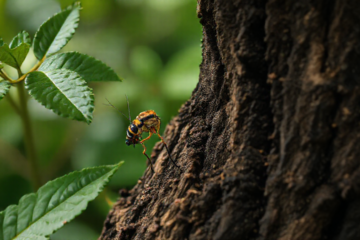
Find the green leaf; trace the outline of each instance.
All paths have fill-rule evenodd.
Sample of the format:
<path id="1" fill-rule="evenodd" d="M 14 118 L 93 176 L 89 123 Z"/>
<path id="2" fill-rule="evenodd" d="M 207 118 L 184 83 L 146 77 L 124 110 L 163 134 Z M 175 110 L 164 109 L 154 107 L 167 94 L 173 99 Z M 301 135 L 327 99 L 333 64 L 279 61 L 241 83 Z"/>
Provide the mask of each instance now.
<path id="1" fill-rule="evenodd" d="M 4 43 L 2 38 L 0 38 L 0 47 L 3 46 Z"/>
<path id="2" fill-rule="evenodd" d="M 1 101 L 8 92 L 11 86 L 11 84 L 7 81 L 0 81 L 0 99 Z"/>
<path id="3" fill-rule="evenodd" d="M 46 59 L 42 65 L 40 66 L 39 70 L 44 71 L 52 70 L 57 69 L 66 69 L 77 72 L 82 78 L 88 82 L 95 81 L 122 81 L 113 70 L 104 63 L 94 58 L 87 55 L 76 52 L 68 52 L 66 53 L 59 53 L 52 56 Z"/>
<path id="4" fill-rule="evenodd" d="M 82 77 L 75 72 L 64 69 L 57 69 L 59 70 L 45 71 L 44 72 L 38 71 L 32 72 L 25 78 L 25 86 L 28 90 L 30 95 L 34 97 L 38 101 L 47 108 L 51 109 L 60 116 L 81 121 L 85 121 L 89 124 L 92 120 L 92 113 L 94 109 L 94 98 L 91 90 L 87 85 L 86 81 L 81 78 Z"/>
<path id="5" fill-rule="evenodd" d="M 26 43 L 21 43 L 19 46 L 11 50 L 7 44 L 3 44 L 0 48 L 0 61 L 11 66 L 15 68 L 20 68 L 21 65 L 25 59 L 29 51 L 30 45 Z"/>
<path id="6" fill-rule="evenodd" d="M 29 46 L 31 45 L 31 41 L 29 33 L 25 32 L 27 31 L 23 31 L 19 33 L 14 37 L 9 45 L 10 48 L 13 49 L 19 46 L 23 43 L 29 44 Z"/>
<path id="7" fill-rule="evenodd" d="M 104 186 L 122 163 L 114 165 L 97 167 L 85 169 L 81 171 L 74 172 L 49 182 L 43 186 L 35 193 L 24 195 L 20 200 L 18 205 L 12 205 L 8 207 L 2 212 L 0 212 L 0 240 L 7 240 L 44 239 L 58 229 L 64 225 L 64 222 L 68 222 L 83 211 L 87 206 L 88 202 L 94 199 L 102 190 Z M 33 237 L 39 236 L 38 239 Z"/>
<path id="8" fill-rule="evenodd" d="M 75 32 L 76 28 L 78 27 L 78 23 L 80 14 L 79 12 L 81 8 L 80 3 L 76 3 L 71 7 L 64 10 L 56 14 L 41 25 L 35 35 L 33 45 L 34 53 L 38 60 L 40 60 L 44 57 L 56 52 L 63 48 L 71 38 Z"/>
<path id="9" fill-rule="evenodd" d="M 22 237 L 15 238 L 18 240 L 48 240 L 50 239 L 46 237 L 33 234 L 29 234 L 31 235 L 27 235 Z"/>

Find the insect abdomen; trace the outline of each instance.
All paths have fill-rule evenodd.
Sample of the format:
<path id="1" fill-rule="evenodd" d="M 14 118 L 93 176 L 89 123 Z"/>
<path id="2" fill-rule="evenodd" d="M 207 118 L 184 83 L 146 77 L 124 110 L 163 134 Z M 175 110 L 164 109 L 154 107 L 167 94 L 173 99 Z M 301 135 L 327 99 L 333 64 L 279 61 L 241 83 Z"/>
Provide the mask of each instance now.
<path id="1" fill-rule="evenodd" d="M 138 127 L 134 124 L 132 123 L 129 127 L 132 133 L 137 134 L 138 132 Z"/>
<path id="2" fill-rule="evenodd" d="M 127 133 L 127 137 L 128 139 L 132 139 L 134 136 L 129 130 L 128 128 Z"/>
<path id="3" fill-rule="evenodd" d="M 155 115 L 154 114 L 150 114 L 150 115 L 140 118 L 141 120 L 145 122 L 146 121 L 155 117 Z"/>

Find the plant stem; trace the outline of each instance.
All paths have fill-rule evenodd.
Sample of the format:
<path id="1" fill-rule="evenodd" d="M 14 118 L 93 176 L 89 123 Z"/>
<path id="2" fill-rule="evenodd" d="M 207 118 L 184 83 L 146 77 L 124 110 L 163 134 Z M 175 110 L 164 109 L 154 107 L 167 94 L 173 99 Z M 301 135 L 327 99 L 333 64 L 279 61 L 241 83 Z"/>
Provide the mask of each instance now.
<path id="1" fill-rule="evenodd" d="M 42 59 L 31 69 L 26 73 L 21 76 L 18 76 L 20 77 L 16 80 L 12 80 L 11 82 L 13 83 L 17 83 L 23 81 L 29 73 L 30 73 L 37 70 L 44 61 L 46 57 L 44 55 L 43 59 Z"/>
<path id="2" fill-rule="evenodd" d="M 10 93 L 8 93 L 6 97 L 6 98 L 9 102 L 10 104 L 19 116 L 21 116 L 21 112 L 19 108 L 12 97 Z"/>
<path id="3" fill-rule="evenodd" d="M 24 132 L 24 141 L 26 150 L 26 154 L 30 165 L 31 177 L 33 186 L 35 191 L 41 186 L 41 182 L 40 177 L 37 161 L 35 146 L 34 142 L 33 131 L 30 120 L 29 113 L 27 106 L 27 98 L 25 90 L 24 82 L 23 81 L 19 83 L 18 82 L 17 87 L 19 96 L 21 113 L 21 118 L 23 126 Z"/>
<path id="4" fill-rule="evenodd" d="M 13 81 L 1 68 L 0 70 L 0 75 L 2 78 L 11 82 Z"/>

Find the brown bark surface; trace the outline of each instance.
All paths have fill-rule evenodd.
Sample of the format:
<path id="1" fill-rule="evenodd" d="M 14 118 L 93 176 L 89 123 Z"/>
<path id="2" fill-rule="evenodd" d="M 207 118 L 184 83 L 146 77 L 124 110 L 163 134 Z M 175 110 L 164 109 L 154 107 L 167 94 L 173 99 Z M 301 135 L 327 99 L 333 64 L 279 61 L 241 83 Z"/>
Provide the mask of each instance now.
<path id="1" fill-rule="evenodd" d="M 300 0 L 296 1 L 274 0 L 198 0 L 198 15 L 203 26 L 203 60 L 198 84 L 191 97 L 181 108 L 177 117 L 172 120 L 165 130 L 165 138 L 173 157 L 181 168 L 182 173 L 172 165 L 164 148 L 160 143 L 156 145 L 151 155 L 156 173 L 152 174 L 149 167 L 140 182 L 130 192 L 123 191 L 122 196 L 108 215 L 100 239 L 192 239 L 196 240 L 267 239 L 360 239 L 360 110 L 360 0 Z"/>

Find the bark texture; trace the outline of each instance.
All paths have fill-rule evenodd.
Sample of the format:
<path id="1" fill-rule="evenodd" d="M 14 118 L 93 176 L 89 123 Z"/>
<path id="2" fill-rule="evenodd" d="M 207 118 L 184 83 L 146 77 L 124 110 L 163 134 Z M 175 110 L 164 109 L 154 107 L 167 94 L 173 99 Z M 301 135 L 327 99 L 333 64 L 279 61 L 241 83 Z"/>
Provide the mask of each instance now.
<path id="1" fill-rule="evenodd" d="M 179 110 L 179 115 L 172 120 L 165 130 L 165 138 L 173 157 L 181 167 L 182 173 L 172 165 L 164 148 L 160 143 L 156 145 L 151 155 L 156 173 L 152 175 L 149 167 L 141 180 L 130 192 L 122 191 L 122 196 L 108 215 L 100 239 L 174 239 L 213 240 L 250 239 L 264 240 L 271 239 L 360 239 L 360 89 L 360 2 L 356 0 L 199 0 L 197 12 L 203 27 L 203 59 L 199 82 L 191 97 Z"/>

